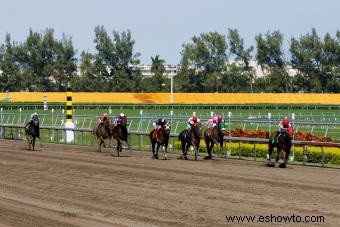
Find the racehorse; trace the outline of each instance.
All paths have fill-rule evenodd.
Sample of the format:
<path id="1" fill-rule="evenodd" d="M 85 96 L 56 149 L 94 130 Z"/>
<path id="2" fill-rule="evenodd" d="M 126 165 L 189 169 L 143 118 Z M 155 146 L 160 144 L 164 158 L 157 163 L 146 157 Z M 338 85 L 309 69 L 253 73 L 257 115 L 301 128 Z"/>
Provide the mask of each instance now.
<path id="1" fill-rule="evenodd" d="M 220 144 L 221 149 L 223 146 L 223 133 L 220 126 L 218 125 L 215 126 L 207 129 L 206 129 L 204 133 L 204 139 L 205 141 L 208 154 L 208 158 L 207 156 L 206 159 L 212 159 L 212 151 L 214 147 L 214 144 Z"/>
<path id="2" fill-rule="evenodd" d="M 152 146 L 153 158 L 159 159 L 158 155 L 159 147 L 162 146 L 163 148 L 164 155 L 164 159 L 167 159 L 166 152 L 170 135 L 171 125 L 168 123 L 167 122 L 164 126 L 159 129 L 154 129 L 150 132 L 149 136 L 151 143 Z M 156 151 L 155 149 L 155 145 L 157 144 Z"/>
<path id="3" fill-rule="evenodd" d="M 117 147 L 116 145 L 117 156 L 119 156 L 119 153 L 122 152 L 122 142 L 125 141 L 128 145 L 129 147 L 128 140 L 127 122 L 127 118 L 128 117 L 125 116 L 121 117 L 121 123 L 116 125 L 112 128 L 112 134 L 113 138 L 117 140 Z"/>
<path id="4" fill-rule="evenodd" d="M 200 123 L 195 125 L 192 128 L 183 130 L 179 135 L 179 140 L 181 141 L 181 145 L 184 159 L 187 160 L 188 160 L 187 155 L 187 151 L 190 146 L 192 146 L 194 150 L 195 160 L 197 160 L 197 157 L 199 153 L 199 147 L 201 135 L 201 125 Z"/>
<path id="5" fill-rule="evenodd" d="M 101 146 L 106 147 L 105 142 L 105 140 L 110 140 L 112 137 L 112 121 L 109 119 L 105 120 L 101 126 L 97 126 L 93 128 L 92 132 L 94 136 L 97 141 L 97 143 L 99 139 L 99 152 L 101 152 Z"/>
<path id="6" fill-rule="evenodd" d="M 272 162 L 271 164 L 272 153 L 275 147 L 277 149 L 277 153 L 276 162 L 278 162 L 280 158 L 280 153 L 282 158 L 284 162 L 279 165 L 280 167 L 285 168 L 287 163 L 288 163 L 289 153 L 290 155 L 290 150 L 292 146 L 289 136 L 286 132 L 280 132 L 278 136 L 277 141 L 274 141 L 274 144 L 273 141 L 274 137 L 270 138 L 269 141 L 268 145 L 269 149 L 269 153 L 267 159 L 269 163 L 267 163 L 271 166 L 273 166 Z"/>
<path id="7" fill-rule="evenodd" d="M 40 138 L 39 120 L 37 116 L 33 116 L 32 123 L 29 123 L 25 129 L 25 134 L 28 142 L 29 148 L 29 149 L 34 151 L 36 138 Z"/>

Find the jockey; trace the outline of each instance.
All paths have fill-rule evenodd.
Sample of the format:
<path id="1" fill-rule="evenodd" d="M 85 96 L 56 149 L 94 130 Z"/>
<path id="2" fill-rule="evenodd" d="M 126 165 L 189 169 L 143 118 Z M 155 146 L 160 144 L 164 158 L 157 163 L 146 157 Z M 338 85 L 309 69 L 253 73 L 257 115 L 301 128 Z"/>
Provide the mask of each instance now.
<path id="1" fill-rule="evenodd" d="M 29 122 L 25 125 L 25 129 L 26 127 L 28 130 L 28 125 L 32 125 L 33 123 L 34 118 L 37 118 L 38 122 L 39 120 L 38 115 L 35 111 L 35 113 L 31 114 Z"/>
<path id="2" fill-rule="evenodd" d="M 109 118 L 107 114 L 108 113 L 104 113 L 104 114 L 100 116 L 98 120 L 98 124 L 97 128 L 101 127 L 104 123 L 104 122 L 108 120 Z"/>
<path id="3" fill-rule="evenodd" d="M 273 142 L 277 142 L 278 138 L 281 133 L 286 133 L 288 136 L 289 142 L 291 142 L 293 134 L 293 129 L 287 117 L 284 118 L 284 119 L 279 122 L 279 131 L 275 136 Z"/>
<path id="4" fill-rule="evenodd" d="M 209 119 L 206 123 L 206 127 L 211 128 L 216 127 L 214 126 L 218 125 L 219 121 L 218 120 L 218 116 L 214 116 L 213 118 Z"/>
<path id="5" fill-rule="evenodd" d="M 153 126 L 157 129 L 159 129 L 165 126 L 167 122 L 164 118 L 161 118 L 159 119 L 153 123 Z"/>
<path id="6" fill-rule="evenodd" d="M 34 126 L 33 123 L 35 117 L 38 121 L 38 128 L 39 130 L 39 120 L 38 115 L 35 111 L 35 113 L 31 114 L 29 122 L 26 123 L 25 127 L 28 131 L 28 129 L 30 125 Z M 38 129 L 37 137 L 38 138 L 40 138 L 40 134 L 39 131 Z"/>
<path id="7" fill-rule="evenodd" d="M 200 124 L 200 119 L 195 115 L 194 115 L 188 119 L 187 126 L 186 128 L 189 129 L 191 129 L 193 126 L 198 124 L 199 122 Z"/>
<path id="8" fill-rule="evenodd" d="M 115 124 L 117 125 L 121 124 L 122 118 L 126 115 L 123 113 L 121 113 L 115 117 Z"/>
<path id="9" fill-rule="evenodd" d="M 108 117 L 107 113 L 105 113 L 99 117 L 99 123 L 104 123 L 108 118 Z"/>

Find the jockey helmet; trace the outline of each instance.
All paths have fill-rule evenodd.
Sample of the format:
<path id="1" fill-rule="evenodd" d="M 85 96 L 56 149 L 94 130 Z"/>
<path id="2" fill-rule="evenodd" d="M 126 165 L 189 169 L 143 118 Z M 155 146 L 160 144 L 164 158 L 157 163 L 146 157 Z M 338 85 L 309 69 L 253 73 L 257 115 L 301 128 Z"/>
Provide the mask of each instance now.
<path id="1" fill-rule="evenodd" d="M 222 120 L 222 115 L 217 115 L 218 122 L 221 122 Z"/>
<path id="2" fill-rule="evenodd" d="M 192 117 L 192 121 L 195 123 L 197 123 L 197 116 L 196 115 Z"/>
<path id="3" fill-rule="evenodd" d="M 35 112 L 34 114 L 33 112 L 33 116 L 37 116 L 39 115 Z"/>
<path id="4" fill-rule="evenodd" d="M 123 117 L 125 116 L 124 113 L 120 113 L 120 116 Z"/>
<path id="5" fill-rule="evenodd" d="M 289 120 L 288 119 L 284 119 L 282 122 L 283 127 L 284 126 L 288 126 L 289 124 Z"/>
<path id="6" fill-rule="evenodd" d="M 218 122 L 218 117 L 216 116 L 214 117 L 213 118 L 213 123 L 217 124 Z"/>
<path id="7" fill-rule="evenodd" d="M 109 115 L 106 113 L 104 113 L 103 116 L 107 117 Z"/>

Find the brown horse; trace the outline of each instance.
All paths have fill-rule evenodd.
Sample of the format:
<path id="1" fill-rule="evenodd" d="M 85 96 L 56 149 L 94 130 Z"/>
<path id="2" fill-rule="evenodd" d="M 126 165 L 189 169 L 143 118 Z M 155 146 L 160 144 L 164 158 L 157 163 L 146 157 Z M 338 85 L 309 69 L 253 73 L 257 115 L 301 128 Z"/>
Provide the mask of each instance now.
<path id="1" fill-rule="evenodd" d="M 197 160 L 197 156 L 199 155 L 199 147 L 201 135 L 201 125 L 200 123 L 195 125 L 192 128 L 183 130 L 179 135 L 179 140 L 181 141 L 181 145 L 184 159 L 187 160 L 188 160 L 187 155 L 187 151 L 190 146 L 192 146 L 194 150 L 195 160 Z"/>
<path id="2" fill-rule="evenodd" d="M 106 147 L 105 142 L 106 140 L 110 140 L 112 137 L 112 121 L 109 119 L 108 119 L 101 124 L 93 128 L 92 132 L 98 144 L 98 139 L 99 141 L 99 152 L 101 152 L 101 146 Z"/>
<path id="3" fill-rule="evenodd" d="M 278 162 L 280 158 L 280 153 L 283 160 L 283 164 L 282 162 L 279 166 L 283 168 L 285 168 L 288 161 L 289 156 L 292 145 L 290 136 L 285 132 L 278 132 L 278 133 L 274 135 L 278 135 L 278 138 L 273 143 L 274 137 L 271 137 L 268 144 L 269 150 L 268 149 L 269 153 L 267 158 L 268 162 L 268 165 L 273 166 L 273 163 L 271 162 L 272 154 L 275 147 L 277 149 L 277 153 L 276 162 Z"/>
<path id="4" fill-rule="evenodd" d="M 31 122 L 26 125 L 25 130 L 25 134 L 28 142 L 29 148 L 29 150 L 34 150 L 35 148 L 35 144 L 36 138 L 40 138 L 40 131 L 39 124 L 39 120 L 37 116 L 34 116 Z"/>
<path id="5" fill-rule="evenodd" d="M 164 159 L 167 159 L 166 152 L 168 146 L 168 142 L 169 140 L 171 127 L 169 123 L 166 123 L 164 126 L 158 129 L 154 129 L 150 132 L 149 136 L 151 143 L 152 146 L 153 158 L 159 159 L 158 155 L 159 147 L 162 146 L 163 148 L 164 155 Z M 155 145 L 157 144 L 156 151 L 155 149 Z"/>
<path id="6" fill-rule="evenodd" d="M 212 152 L 214 148 L 214 144 L 220 144 L 221 149 L 223 146 L 223 133 L 220 126 L 218 125 L 215 126 L 210 128 L 207 128 L 204 133 L 204 139 L 205 141 L 208 154 L 209 155 L 205 158 L 208 159 L 212 159 Z"/>
<path id="7" fill-rule="evenodd" d="M 119 153 L 122 152 L 122 142 L 125 141 L 128 145 L 129 147 L 128 140 L 127 121 L 127 117 L 125 116 L 124 115 L 121 119 L 121 120 L 120 124 L 114 125 L 114 127 L 112 129 L 112 134 L 113 138 L 117 140 L 117 147 L 116 145 L 117 156 L 119 156 Z"/>

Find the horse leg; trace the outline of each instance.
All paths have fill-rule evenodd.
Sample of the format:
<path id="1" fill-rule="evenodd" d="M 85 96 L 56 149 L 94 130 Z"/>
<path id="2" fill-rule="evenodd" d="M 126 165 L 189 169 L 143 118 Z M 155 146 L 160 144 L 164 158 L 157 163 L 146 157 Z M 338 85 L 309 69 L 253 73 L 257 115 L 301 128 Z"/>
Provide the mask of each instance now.
<path id="1" fill-rule="evenodd" d="M 101 147 L 103 142 L 101 138 L 99 144 L 99 152 L 101 152 Z"/>
<path id="2" fill-rule="evenodd" d="M 272 142 L 270 138 L 268 145 L 268 151 L 267 160 L 270 161 L 271 161 L 273 149 L 274 149 L 274 144 L 273 146 Z"/>
<path id="3" fill-rule="evenodd" d="M 156 152 L 154 156 L 155 156 L 156 159 L 159 159 L 158 154 L 159 149 L 160 145 L 157 141 L 157 143 Z"/>
<path id="4" fill-rule="evenodd" d="M 277 152 L 276 163 L 279 161 L 280 155 L 281 150 L 282 152 L 282 148 L 279 144 L 279 146 L 277 146 Z"/>
<path id="5" fill-rule="evenodd" d="M 188 145 L 189 144 L 185 142 L 184 145 L 182 142 L 182 146 L 184 158 L 186 160 L 188 160 L 187 155 Z"/>
<path id="6" fill-rule="evenodd" d="M 163 146 L 162 149 L 163 147 L 164 158 L 166 161 L 167 157 L 167 153 L 168 141 L 166 141 Z"/>
<path id="7" fill-rule="evenodd" d="M 117 150 L 117 155 L 119 158 L 119 153 L 121 152 L 122 148 L 122 141 L 119 139 L 117 139 L 118 143 L 117 141 L 117 145 L 116 152 Z"/>
<path id="8" fill-rule="evenodd" d="M 285 163 L 288 164 L 288 163 L 290 152 L 291 147 L 289 146 L 286 150 L 286 154 Z"/>
<path id="9" fill-rule="evenodd" d="M 34 152 L 34 150 L 35 142 L 36 138 L 34 135 L 32 141 L 32 146 Z"/>
<path id="10" fill-rule="evenodd" d="M 151 141 L 151 144 L 153 156 L 152 156 L 154 159 L 155 155 L 155 141 Z"/>
<path id="11" fill-rule="evenodd" d="M 212 154 L 211 154 L 213 143 L 211 145 L 211 141 L 207 140 L 206 141 L 206 146 L 208 154 L 209 155 L 205 158 L 207 159 L 211 159 L 212 158 Z"/>

